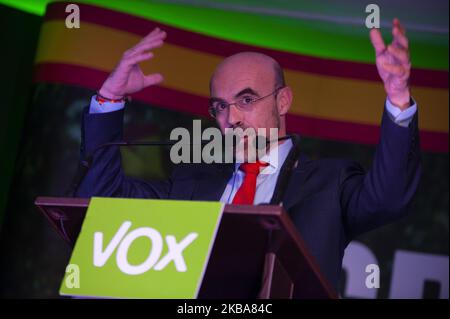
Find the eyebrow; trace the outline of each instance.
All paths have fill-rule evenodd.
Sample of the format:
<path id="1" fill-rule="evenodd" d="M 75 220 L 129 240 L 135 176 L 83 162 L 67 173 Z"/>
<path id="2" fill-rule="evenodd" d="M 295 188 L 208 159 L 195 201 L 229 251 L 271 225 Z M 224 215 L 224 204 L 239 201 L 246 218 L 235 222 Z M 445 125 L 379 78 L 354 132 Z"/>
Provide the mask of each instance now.
<path id="1" fill-rule="evenodd" d="M 243 95 L 248 94 L 253 95 L 257 97 L 259 97 L 259 95 L 256 91 L 249 87 L 248 87 L 235 94 L 234 97 L 235 99 L 240 97 Z M 218 101 L 220 102 L 225 101 L 224 99 L 216 97 L 212 97 L 209 99 L 209 103 L 211 104 L 214 102 Z"/>
<path id="2" fill-rule="evenodd" d="M 259 97 L 259 94 L 251 88 L 249 87 L 246 88 L 242 90 L 233 97 L 236 98 L 237 98 L 243 95 L 248 94 L 253 95 Z"/>

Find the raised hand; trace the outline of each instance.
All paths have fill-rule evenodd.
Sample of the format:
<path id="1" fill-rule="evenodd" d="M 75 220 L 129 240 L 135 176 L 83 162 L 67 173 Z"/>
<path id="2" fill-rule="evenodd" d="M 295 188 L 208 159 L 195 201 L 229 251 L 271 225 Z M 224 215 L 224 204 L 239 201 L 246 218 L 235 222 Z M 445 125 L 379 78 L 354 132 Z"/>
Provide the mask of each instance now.
<path id="1" fill-rule="evenodd" d="M 384 87 L 387 95 L 391 103 L 403 110 L 410 106 L 410 92 L 409 81 L 411 66 L 408 45 L 408 40 L 405 34 L 405 30 L 398 19 L 394 19 L 392 32 L 393 38 L 393 42 L 386 47 L 379 30 L 374 28 L 370 32 L 370 36 L 376 55 L 376 63 L 379 74 L 384 83 Z"/>
<path id="2" fill-rule="evenodd" d="M 124 53 L 120 61 L 116 67 L 108 77 L 102 86 L 99 92 L 101 95 L 107 98 L 117 100 L 123 98 L 125 95 L 137 92 L 149 86 L 162 82 L 163 78 L 161 74 L 157 73 L 156 74 L 144 75 L 140 67 L 139 63 L 152 58 L 154 55 L 150 51 L 156 48 L 161 47 L 166 36 L 166 33 L 158 28 L 155 28 L 136 45 Z"/>

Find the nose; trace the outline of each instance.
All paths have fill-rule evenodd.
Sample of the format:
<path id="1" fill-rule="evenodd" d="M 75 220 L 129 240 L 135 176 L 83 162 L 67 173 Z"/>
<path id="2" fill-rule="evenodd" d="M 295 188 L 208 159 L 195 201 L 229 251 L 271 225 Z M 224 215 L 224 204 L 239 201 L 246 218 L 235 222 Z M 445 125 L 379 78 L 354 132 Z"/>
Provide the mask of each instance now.
<path id="1" fill-rule="evenodd" d="M 228 124 L 232 127 L 237 127 L 241 126 L 243 118 L 243 116 L 242 111 L 237 108 L 236 105 L 230 105 L 228 111 Z"/>

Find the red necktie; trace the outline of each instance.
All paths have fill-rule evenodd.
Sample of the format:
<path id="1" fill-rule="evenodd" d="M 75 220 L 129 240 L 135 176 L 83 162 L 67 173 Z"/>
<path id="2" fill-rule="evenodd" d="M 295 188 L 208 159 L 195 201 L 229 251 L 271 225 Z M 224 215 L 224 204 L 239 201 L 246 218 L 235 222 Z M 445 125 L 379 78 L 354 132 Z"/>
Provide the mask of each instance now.
<path id="1" fill-rule="evenodd" d="M 239 168 L 239 169 L 245 173 L 244 179 L 240 187 L 235 195 L 233 199 L 232 204 L 246 204 L 253 205 L 256 189 L 256 183 L 257 177 L 260 172 L 260 169 L 269 165 L 270 164 L 257 161 L 258 162 L 252 163 L 242 163 Z"/>

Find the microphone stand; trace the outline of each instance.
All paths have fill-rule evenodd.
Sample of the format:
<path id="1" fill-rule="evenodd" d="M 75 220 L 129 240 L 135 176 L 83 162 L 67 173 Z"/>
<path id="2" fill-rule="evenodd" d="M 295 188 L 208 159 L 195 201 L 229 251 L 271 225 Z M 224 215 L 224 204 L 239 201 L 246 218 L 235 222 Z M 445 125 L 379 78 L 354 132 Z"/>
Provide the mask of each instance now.
<path id="1" fill-rule="evenodd" d="M 115 146 L 120 146 L 118 147 L 127 146 L 172 146 L 180 142 L 179 140 L 177 141 L 159 141 L 155 142 L 149 141 L 126 141 L 110 142 L 102 144 L 98 146 L 87 156 L 83 159 L 80 160 L 77 170 L 73 180 L 65 194 L 67 196 L 73 197 L 79 186 L 89 170 L 92 164 L 94 157 L 95 153 L 99 150 L 106 147 Z M 276 140 L 279 141 L 294 137 L 293 135 L 286 135 L 279 138 Z M 210 143 L 212 141 L 203 141 L 202 139 L 201 143 L 202 145 Z M 258 136 L 255 140 L 259 147 Z M 272 141 L 268 141 L 263 137 L 266 142 L 266 144 Z M 194 145 L 191 142 L 190 145 Z"/>

